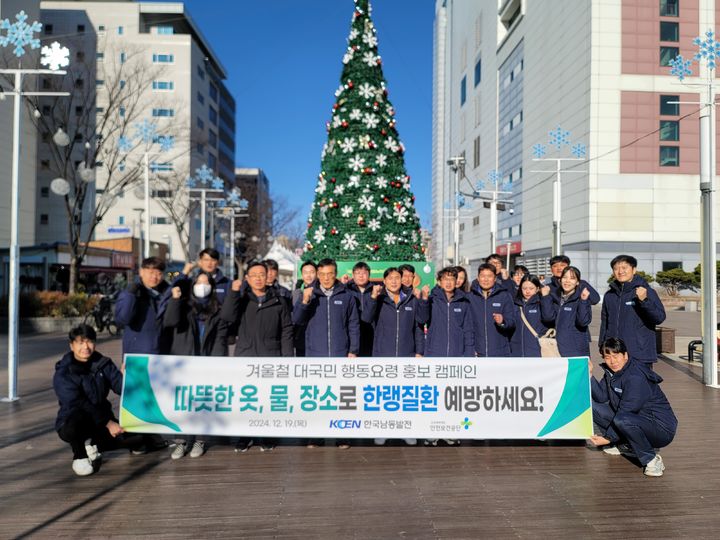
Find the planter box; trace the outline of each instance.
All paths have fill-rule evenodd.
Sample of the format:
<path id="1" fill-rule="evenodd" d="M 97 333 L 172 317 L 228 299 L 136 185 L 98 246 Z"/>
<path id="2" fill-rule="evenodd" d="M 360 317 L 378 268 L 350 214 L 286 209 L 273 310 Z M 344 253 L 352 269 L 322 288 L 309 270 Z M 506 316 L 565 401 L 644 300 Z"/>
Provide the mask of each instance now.
<path id="1" fill-rule="evenodd" d="M 74 327 L 83 322 L 84 317 L 57 318 L 49 317 L 26 317 L 19 320 L 19 332 L 22 334 L 28 334 L 37 333 L 42 334 L 47 333 L 68 332 Z M 8 330 L 8 318 L 0 318 L 0 334 L 7 334 Z"/>
<path id="2" fill-rule="evenodd" d="M 656 344 L 658 353 L 666 353 L 675 354 L 675 329 L 666 327 L 656 327 Z"/>

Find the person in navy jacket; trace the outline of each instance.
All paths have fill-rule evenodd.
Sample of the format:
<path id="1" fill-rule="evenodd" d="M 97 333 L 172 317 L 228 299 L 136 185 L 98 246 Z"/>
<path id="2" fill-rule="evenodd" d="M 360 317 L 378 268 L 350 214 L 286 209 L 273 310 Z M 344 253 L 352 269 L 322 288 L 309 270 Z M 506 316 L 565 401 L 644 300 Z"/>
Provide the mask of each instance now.
<path id="1" fill-rule="evenodd" d="M 421 357 L 424 352 L 424 336 L 421 326 L 427 322 L 427 309 L 415 296 L 404 291 L 401 284 L 401 274 L 397 268 L 393 267 L 384 270 L 384 285 L 374 285 L 362 316 L 364 321 L 373 325 L 374 329 L 374 338 L 372 352 L 372 357 Z"/>
<path id="2" fill-rule="evenodd" d="M 563 270 L 571 264 L 570 258 L 564 255 L 557 255 L 550 259 L 551 276 L 547 284 L 553 293 L 560 294 L 561 287 L 560 285 L 560 281 Z M 588 290 L 590 294 L 588 299 L 591 305 L 597 305 L 600 301 L 600 294 L 586 281 L 581 279 L 580 286 L 581 291 L 584 288 Z"/>
<path id="3" fill-rule="evenodd" d="M 192 285 L 193 277 L 191 273 L 196 266 L 203 272 L 211 276 L 215 284 L 214 292 L 221 306 L 230 287 L 230 279 L 224 275 L 222 271 L 219 267 L 220 255 L 216 249 L 210 248 L 206 248 L 199 252 L 197 262 L 190 262 L 186 263 L 183 269 L 171 283 L 171 287 L 180 286 L 184 294 L 189 294 Z"/>
<path id="4" fill-rule="evenodd" d="M 99 465 L 100 450 L 107 450 L 123 447 L 138 449 L 142 443 L 142 436 L 123 436 L 124 431 L 113 413 L 111 404 L 107 397 L 111 390 L 117 394 L 121 394 L 123 375 L 110 358 L 104 356 L 95 350 L 96 331 L 89 325 L 82 324 L 68 332 L 70 350 L 56 365 L 53 380 L 53 387 L 59 403 L 59 410 L 56 418 L 55 427 L 60 438 L 71 445 L 73 453 L 72 469 L 78 476 L 86 476 L 94 473 Z"/>
<path id="5" fill-rule="evenodd" d="M 360 321 L 360 347 L 359 356 L 364 357 L 368 357 L 372 355 L 373 347 L 373 338 L 374 330 L 373 326 L 370 322 L 366 322 L 363 315 L 366 310 L 373 286 L 370 282 L 370 267 L 367 263 L 360 261 L 353 266 L 352 273 L 352 279 L 346 283 L 347 289 L 356 297 Z"/>
<path id="6" fill-rule="evenodd" d="M 511 353 L 513 357 L 541 357 L 541 351 L 538 339 L 530 330 L 522 319 L 521 313 L 538 336 L 542 336 L 549 330 L 542 317 L 541 308 L 540 291 L 542 284 L 536 276 L 528 274 L 524 276 L 520 282 L 517 295 L 515 299 L 515 328 L 512 334 L 510 342 Z"/>
<path id="7" fill-rule="evenodd" d="M 559 352 L 563 357 L 584 356 L 590 356 L 589 346 L 590 336 L 588 328 L 592 320 L 591 305 L 589 301 L 590 293 L 588 289 L 580 286 L 581 276 L 579 269 L 569 266 L 564 269 L 560 280 L 561 290 L 555 293 L 551 293 L 551 288 L 546 285 L 541 290 L 541 308 L 542 318 L 547 321 L 554 321 Z"/>
<path id="8" fill-rule="evenodd" d="M 156 257 L 149 257 L 142 261 L 139 273 L 140 281 L 132 284 L 125 290 L 120 292 L 115 307 L 115 322 L 123 328 L 123 354 L 137 353 L 150 354 L 166 354 L 169 349 L 171 340 L 171 333 L 163 328 L 162 321 L 170 294 L 170 287 L 163 277 L 165 266 L 164 262 Z"/>
<path id="9" fill-rule="evenodd" d="M 471 304 L 474 324 L 474 344 L 476 355 L 482 357 L 510 357 L 510 347 L 509 338 L 515 328 L 514 307 L 513 300 L 507 290 L 497 283 L 495 269 L 491 264 L 486 263 L 479 266 L 477 279 L 467 296 Z"/>
<path id="10" fill-rule="evenodd" d="M 603 341 L 601 349 L 604 361 L 601 365 L 605 373 L 600 382 L 592 376 L 592 363 L 590 365 L 593 417 L 597 432 L 590 440 L 597 446 L 605 446 L 604 451 L 612 456 L 630 452 L 639 460 L 646 476 L 662 476 L 665 466 L 657 450 L 670 444 L 675 435 L 678 422 L 665 395 L 659 386 L 663 379 L 649 368 L 648 364 L 632 357 L 622 339 L 612 337 Z"/>
<path id="11" fill-rule="evenodd" d="M 504 261 L 503 257 L 496 253 L 493 253 L 485 258 L 485 264 L 489 264 L 494 268 L 496 275 L 496 283 L 502 288 L 512 295 L 514 293 L 515 287 L 508 270 L 504 265 Z M 473 286 L 477 281 L 473 280 Z"/>
<path id="12" fill-rule="evenodd" d="M 473 333 L 473 323 L 471 307 L 466 294 L 456 288 L 457 272 L 454 267 L 447 267 L 439 271 L 437 277 L 439 284 L 430 291 L 426 285 L 422 291 L 423 302 L 428 312 L 428 327 L 425 346 L 425 357 L 475 357 Z"/>
<path id="13" fill-rule="evenodd" d="M 600 342 L 610 337 L 619 337 L 625 342 L 630 355 L 637 360 L 650 364 L 657 362 L 656 336 L 655 327 L 665 320 L 666 312 L 657 294 L 644 279 L 636 274 L 637 260 L 630 255 L 619 255 L 611 261 L 614 279 L 604 297 L 601 315 Z"/>

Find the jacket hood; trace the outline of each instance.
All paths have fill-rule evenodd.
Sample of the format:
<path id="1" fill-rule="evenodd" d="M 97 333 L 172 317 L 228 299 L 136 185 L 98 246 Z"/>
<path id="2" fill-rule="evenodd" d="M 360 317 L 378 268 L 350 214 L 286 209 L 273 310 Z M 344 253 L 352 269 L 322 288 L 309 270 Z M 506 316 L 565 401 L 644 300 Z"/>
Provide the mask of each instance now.
<path id="1" fill-rule="evenodd" d="M 390 304 L 394 306 L 395 304 L 393 300 L 387 292 L 388 291 L 384 291 L 377 299 L 381 301 Z M 401 293 L 405 294 L 405 298 L 401 299 L 397 306 L 403 305 L 411 301 L 411 299 L 415 296 L 411 293 L 409 293 L 401 288 Z"/>
<path id="2" fill-rule="evenodd" d="M 618 380 L 621 378 L 627 373 L 634 370 L 643 374 L 650 382 L 656 383 L 660 383 L 664 380 L 660 375 L 647 367 L 644 362 L 639 361 L 630 356 L 628 362 L 619 372 L 613 372 L 605 362 L 601 363 L 600 365 L 614 380 Z"/>
<path id="3" fill-rule="evenodd" d="M 609 287 L 619 293 L 623 292 L 627 290 L 631 290 L 641 286 L 647 288 L 651 287 L 644 278 L 636 274 L 630 281 L 623 285 L 616 280 L 612 281 Z"/>
<path id="4" fill-rule="evenodd" d="M 516 295 L 513 296 L 513 300 L 515 305 L 521 306 L 528 305 L 540 305 L 540 293 L 538 292 L 530 298 L 525 303 L 524 300 Z"/>
<path id="5" fill-rule="evenodd" d="M 346 285 L 340 281 L 336 279 L 333 286 L 333 290 L 331 296 L 335 296 L 335 295 L 348 292 Z M 324 297 L 325 293 L 322 291 L 321 286 L 319 280 L 315 280 L 313 283 L 314 294 Z"/>
<path id="6" fill-rule="evenodd" d="M 361 292 L 359 288 L 354 281 L 350 280 L 345 286 L 347 290 L 355 292 L 359 294 L 370 294 L 372 291 L 372 286 L 377 284 L 370 281 L 365 288 L 365 292 Z"/>
<path id="7" fill-rule="evenodd" d="M 477 279 L 474 279 L 471 285 L 470 294 L 482 295 L 482 290 Z M 496 281 L 491 290 L 489 296 L 493 296 L 499 292 L 507 292 L 507 290 L 499 284 L 496 277 Z"/>
<path id="8" fill-rule="evenodd" d="M 56 364 L 56 370 L 72 365 L 72 362 L 74 358 L 74 355 L 72 351 L 68 351 Z M 100 361 L 107 359 L 102 354 L 95 350 L 88 361 L 88 364 L 94 363 L 98 366 Z"/>
<path id="9" fill-rule="evenodd" d="M 431 291 L 430 297 L 434 297 L 446 302 L 446 298 L 444 290 L 438 285 L 435 285 Z M 456 288 L 454 292 L 454 296 L 451 302 L 454 302 L 467 299 L 466 293 L 460 289 Z"/>

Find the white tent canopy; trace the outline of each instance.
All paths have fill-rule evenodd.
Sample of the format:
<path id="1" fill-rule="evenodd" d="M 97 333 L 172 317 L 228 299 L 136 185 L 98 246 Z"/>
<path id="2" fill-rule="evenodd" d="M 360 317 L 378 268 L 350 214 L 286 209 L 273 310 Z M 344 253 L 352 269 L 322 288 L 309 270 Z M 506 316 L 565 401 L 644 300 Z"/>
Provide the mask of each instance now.
<path id="1" fill-rule="evenodd" d="M 300 259 L 294 252 L 286 248 L 275 240 L 267 254 L 265 255 L 264 259 L 273 259 L 278 263 L 279 269 L 279 273 L 278 280 L 280 284 L 292 290 L 295 281 L 296 269 Z"/>

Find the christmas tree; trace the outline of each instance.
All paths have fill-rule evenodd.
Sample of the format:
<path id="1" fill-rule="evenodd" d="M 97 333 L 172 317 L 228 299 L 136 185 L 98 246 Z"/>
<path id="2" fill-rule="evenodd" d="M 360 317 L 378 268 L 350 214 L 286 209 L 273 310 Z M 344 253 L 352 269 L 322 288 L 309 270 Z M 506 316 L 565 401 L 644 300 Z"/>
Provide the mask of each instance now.
<path id="1" fill-rule="evenodd" d="M 316 260 L 328 257 L 340 260 L 425 260 L 424 247 L 420 245 L 419 222 L 414 205 L 415 198 L 410 189 L 410 179 L 405 170 L 404 149 L 396 129 L 395 112 L 388 98 L 376 33 L 371 17 L 370 0 L 356 0 L 346 53 L 343 58 L 344 66 L 332 113 L 332 120 L 327 123 L 328 139 L 323 148 L 321 168 L 309 219 L 304 258 Z"/>

